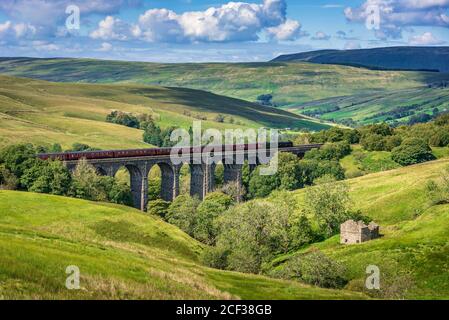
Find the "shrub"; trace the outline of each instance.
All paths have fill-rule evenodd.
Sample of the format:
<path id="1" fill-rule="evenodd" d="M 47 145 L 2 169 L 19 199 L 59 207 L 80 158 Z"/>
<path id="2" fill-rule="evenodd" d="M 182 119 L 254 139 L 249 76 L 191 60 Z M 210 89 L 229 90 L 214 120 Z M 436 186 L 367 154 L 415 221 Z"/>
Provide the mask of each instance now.
<path id="1" fill-rule="evenodd" d="M 148 213 L 152 215 L 156 215 L 164 219 L 166 218 L 170 204 L 170 202 L 167 202 L 160 199 L 152 201 L 149 201 L 148 206 Z"/>
<path id="2" fill-rule="evenodd" d="M 4 166 L 6 165 L 0 165 L 0 189 L 9 190 L 15 190 L 17 187 L 19 183 L 18 179 Z"/>
<path id="3" fill-rule="evenodd" d="M 429 142 L 430 145 L 436 147 L 444 147 L 449 146 L 449 133 L 447 129 L 439 129 L 430 137 Z"/>
<path id="4" fill-rule="evenodd" d="M 449 204 L 449 167 L 447 167 L 441 174 L 439 179 L 435 181 L 436 180 L 431 180 L 427 182 L 426 187 L 426 194 L 432 205 Z"/>
<path id="5" fill-rule="evenodd" d="M 98 149 L 88 146 L 90 145 L 79 143 L 74 143 L 71 150 L 68 150 L 68 152 L 78 152 L 89 151 L 93 151 L 98 150 Z"/>
<path id="6" fill-rule="evenodd" d="M 403 141 L 403 143 L 392 151 L 392 159 L 399 164 L 405 166 L 421 163 L 428 161 L 434 160 L 435 158 L 430 147 L 424 140 L 415 138 L 410 138 Z"/>
<path id="7" fill-rule="evenodd" d="M 339 289 L 344 287 L 348 281 L 345 275 L 346 273 L 346 268 L 341 264 L 331 259 L 321 252 L 317 250 L 312 252 L 296 256 L 288 261 L 285 267 L 285 273 L 288 278 L 299 280 L 309 284 L 325 288 L 334 288 Z"/>
<path id="8" fill-rule="evenodd" d="M 140 128 L 140 123 L 139 119 L 135 116 L 129 113 L 118 111 L 113 111 L 107 116 L 106 121 L 108 122 L 117 124 L 133 128 Z"/>
<path id="9" fill-rule="evenodd" d="M 217 247 L 208 247 L 202 252 L 201 259 L 202 263 L 209 267 L 223 270 L 227 268 L 228 264 L 228 259 L 229 251 L 223 248 Z"/>
<path id="10" fill-rule="evenodd" d="M 305 159 L 326 160 L 333 160 L 337 161 L 341 159 L 350 154 L 352 150 L 350 144 L 345 141 L 341 142 L 335 143 L 330 143 L 325 145 L 320 149 L 315 149 L 306 153 Z"/>

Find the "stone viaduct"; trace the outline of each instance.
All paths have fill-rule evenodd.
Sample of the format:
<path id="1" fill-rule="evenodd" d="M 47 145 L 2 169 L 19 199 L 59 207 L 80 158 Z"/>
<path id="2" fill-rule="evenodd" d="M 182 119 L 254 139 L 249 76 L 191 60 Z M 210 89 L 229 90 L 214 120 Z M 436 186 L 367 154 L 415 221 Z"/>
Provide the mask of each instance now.
<path id="1" fill-rule="evenodd" d="M 161 199 L 171 202 L 179 195 L 180 189 L 179 185 L 181 167 L 185 164 L 189 165 L 191 174 L 190 183 L 190 194 L 197 197 L 202 200 L 210 192 L 214 190 L 214 180 L 216 161 L 210 164 L 203 161 L 199 164 L 195 164 L 192 160 L 195 154 L 191 153 L 183 158 L 180 164 L 174 164 L 170 156 L 155 156 L 91 159 L 85 160 L 90 164 L 94 166 L 99 174 L 114 177 L 120 168 L 126 168 L 130 175 L 130 186 L 133 197 L 134 207 L 146 212 L 148 201 L 148 178 L 150 170 L 155 166 L 159 166 L 161 171 Z M 233 151 L 230 159 L 230 154 L 223 152 L 214 154 L 215 159 L 219 158 L 224 165 L 224 183 L 235 182 L 241 185 L 242 181 L 242 164 L 235 164 L 237 156 L 246 160 L 255 160 L 254 164 L 250 164 L 250 169 L 254 169 L 256 165 L 261 164 L 260 155 L 257 150 L 246 150 L 244 151 Z M 279 148 L 278 152 L 287 152 L 295 154 L 299 157 L 303 157 L 306 152 L 321 146 L 322 145 L 305 145 L 296 147 Z M 63 161 L 69 170 L 73 171 L 76 167 L 78 161 Z M 270 150 L 266 150 L 266 157 L 270 157 Z"/>

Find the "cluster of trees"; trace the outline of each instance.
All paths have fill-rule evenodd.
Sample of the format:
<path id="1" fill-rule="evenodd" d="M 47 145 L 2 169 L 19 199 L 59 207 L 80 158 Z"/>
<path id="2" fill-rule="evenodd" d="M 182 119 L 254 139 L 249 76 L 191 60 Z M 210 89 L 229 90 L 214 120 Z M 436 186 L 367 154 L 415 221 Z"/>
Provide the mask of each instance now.
<path id="1" fill-rule="evenodd" d="M 152 120 L 147 122 L 144 128 L 143 140 L 147 143 L 159 147 L 172 147 L 175 143 L 170 141 L 171 133 L 177 128 L 171 127 L 166 129 L 162 129 Z"/>
<path id="2" fill-rule="evenodd" d="M 344 142 L 350 144 L 359 144 L 367 151 L 386 151 L 391 152 L 393 160 L 400 165 L 405 166 L 429 161 L 435 159 L 432 153 L 431 147 L 449 147 L 449 114 L 441 114 L 434 121 L 426 123 L 420 123 L 409 126 L 392 127 L 385 123 L 364 126 L 353 130 L 338 128 L 335 127 L 327 130 L 312 134 L 304 134 L 298 137 L 295 142 L 298 144 L 309 143 L 327 143 Z M 314 152 L 310 152 L 311 157 Z"/>
<path id="3" fill-rule="evenodd" d="M 339 181 L 345 178 L 344 170 L 340 165 L 339 160 L 351 152 L 350 144 L 343 142 L 342 143 L 328 144 L 318 151 L 318 149 L 307 153 L 304 160 L 300 160 L 297 156 L 287 153 L 280 153 L 278 160 L 278 171 L 273 175 L 261 175 L 260 171 L 264 166 L 258 167 L 250 176 L 247 186 L 248 194 L 248 198 L 262 198 L 267 196 L 275 190 L 285 190 L 290 191 L 306 187 L 312 185 L 315 180 L 325 175 L 330 175 Z"/>
<path id="4" fill-rule="evenodd" d="M 83 161 L 79 163 L 73 175 L 72 176 L 68 170 L 60 161 L 44 161 L 35 157 L 36 153 L 41 152 L 49 152 L 50 150 L 44 147 L 35 147 L 30 144 L 23 144 L 19 145 L 11 145 L 0 150 L 0 187 L 4 189 L 19 190 L 80 198 L 95 201 L 107 201 L 120 204 L 128 205 L 132 205 L 132 197 L 129 186 L 119 182 L 113 178 L 99 176 L 96 172 L 95 168 Z"/>
<path id="5" fill-rule="evenodd" d="M 262 94 L 257 97 L 257 103 L 263 106 L 275 107 L 273 106 L 275 106 L 273 102 L 273 95 L 271 94 Z"/>
<path id="6" fill-rule="evenodd" d="M 152 117 L 147 114 L 143 114 L 135 115 L 130 113 L 114 110 L 106 117 L 106 121 L 108 122 L 117 124 L 133 128 L 140 129 L 144 129 L 148 123 L 153 121 Z"/>
<path id="7" fill-rule="evenodd" d="M 359 212 L 351 212 L 347 185 L 341 182 L 336 182 L 332 176 L 327 176 L 317 181 L 317 186 L 309 189 L 305 197 L 305 206 L 300 208 L 297 201 L 288 192 L 282 191 L 275 192 L 268 200 L 264 199 L 255 200 L 236 206 L 232 206 L 227 210 L 215 216 L 211 225 L 215 226 L 214 232 L 215 236 L 214 245 L 205 250 L 202 259 L 208 265 L 215 268 L 251 273 L 273 273 L 272 261 L 277 257 L 296 251 L 308 244 L 325 239 L 338 233 L 340 224 L 350 218 L 364 219 Z M 307 282 L 328 287 L 335 286 L 324 280 L 315 281 L 311 275 L 304 271 L 303 275 L 306 279 L 307 273 L 311 278 Z M 328 268 L 327 259 L 316 261 L 315 268 L 321 272 L 324 268 Z M 278 274 L 286 277 L 299 278 L 298 274 L 292 275 Z"/>

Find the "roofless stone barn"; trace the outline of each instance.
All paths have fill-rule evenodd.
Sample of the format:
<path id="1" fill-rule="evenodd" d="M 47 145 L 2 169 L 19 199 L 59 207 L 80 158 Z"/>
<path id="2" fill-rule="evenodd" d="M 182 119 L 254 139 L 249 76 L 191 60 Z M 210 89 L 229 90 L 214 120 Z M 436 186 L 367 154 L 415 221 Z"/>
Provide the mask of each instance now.
<path id="1" fill-rule="evenodd" d="M 340 243 L 347 245 L 353 244 L 357 244 L 365 242 L 379 238 L 379 226 L 372 221 L 368 226 L 362 221 L 357 222 L 353 220 L 349 220 L 341 225 L 341 236 Z"/>
<path id="2" fill-rule="evenodd" d="M 266 160 L 270 161 L 276 152 L 268 147 L 247 144 L 245 145 L 225 145 L 221 152 L 213 152 L 213 163 L 204 160 L 203 154 L 207 152 L 206 147 L 182 148 L 182 156 L 176 160 L 180 163 L 174 163 L 171 152 L 172 148 L 162 148 L 130 150 L 121 150 L 74 152 L 51 154 L 41 154 L 37 156 L 43 160 L 50 159 L 63 161 L 70 171 L 74 172 L 79 160 L 83 159 L 96 168 L 97 172 L 102 175 L 114 177 L 121 167 L 129 170 L 134 207 L 143 211 L 147 211 L 148 197 L 148 175 L 153 166 L 159 166 L 161 170 L 161 198 L 166 201 L 173 201 L 179 194 L 180 168 L 185 164 L 189 165 L 191 174 L 190 193 L 202 200 L 210 192 L 214 191 L 214 176 L 216 164 L 220 162 L 224 164 L 224 183 L 236 182 L 242 185 L 242 176 L 243 160 L 249 161 L 251 171 L 257 164 L 264 164 Z M 322 144 L 295 146 L 290 142 L 280 142 L 277 151 L 292 153 L 302 158 L 308 150 L 320 148 Z M 200 158 L 199 164 L 193 160 Z"/>

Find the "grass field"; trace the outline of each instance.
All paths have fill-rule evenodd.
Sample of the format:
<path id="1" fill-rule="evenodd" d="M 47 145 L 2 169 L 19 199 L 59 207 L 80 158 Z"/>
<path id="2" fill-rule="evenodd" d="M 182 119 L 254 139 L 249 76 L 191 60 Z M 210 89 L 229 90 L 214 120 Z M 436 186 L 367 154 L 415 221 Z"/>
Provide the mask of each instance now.
<path id="1" fill-rule="evenodd" d="M 332 120 L 338 122 L 349 119 L 360 125 L 380 122 L 384 122 L 391 123 L 395 120 L 401 122 L 408 122 L 412 115 L 405 112 L 414 111 L 413 115 L 424 114 L 432 115 L 434 109 L 437 108 L 441 112 L 445 112 L 449 110 L 449 88 L 414 88 L 412 89 L 400 90 L 388 92 L 365 94 L 358 94 L 351 96 L 338 97 L 315 101 L 296 107 L 285 108 L 286 110 L 297 113 L 314 114 L 318 117 L 324 120 Z M 396 112 L 397 118 L 393 116 Z"/>
<path id="2" fill-rule="evenodd" d="M 0 298 L 9 299 L 351 299 L 367 298 L 361 294 L 347 291 L 327 290 L 308 286 L 295 282 L 276 280 L 264 277 L 209 269 L 201 266 L 198 261 L 202 246 L 175 227 L 167 224 L 160 219 L 126 207 L 46 195 L 6 191 L 0 191 Z M 66 266 L 77 265 L 81 273 L 81 290 L 69 290 L 65 288 Z"/>
<path id="3" fill-rule="evenodd" d="M 124 84 L 118 85 L 108 85 L 57 83 L 4 76 L 0 76 L 0 146 L 13 143 L 30 142 L 37 144 L 59 143 L 64 147 L 69 147 L 76 142 L 85 143 L 98 148 L 137 148 L 149 146 L 143 143 L 142 131 L 104 122 L 107 115 L 113 110 L 117 110 L 139 114 L 150 114 L 163 127 L 176 126 L 188 129 L 194 120 L 202 118 L 204 128 L 216 128 L 221 130 L 226 128 L 291 127 L 301 127 L 313 130 L 320 130 L 329 126 L 308 120 L 300 116 L 281 110 L 261 106 L 244 101 L 195 90 L 187 89 Z M 226 116 L 223 123 L 215 121 L 218 114 Z"/>
<path id="4" fill-rule="evenodd" d="M 365 270 L 368 265 L 377 265 L 381 271 L 381 291 L 377 297 L 419 299 L 449 299 L 449 205 L 431 206 L 425 196 L 425 185 L 427 180 L 438 178 L 442 170 L 449 165 L 449 158 L 433 162 L 369 175 L 349 180 L 354 209 L 359 209 L 381 226 L 381 239 L 354 246 L 343 246 L 339 244 L 339 235 L 324 242 L 315 244 L 302 250 L 302 252 L 317 248 L 346 265 L 351 282 L 347 285 L 347 289 L 363 291 L 366 275 Z M 304 190 L 293 193 L 298 202 L 302 203 L 304 198 Z M 279 261 L 287 258 L 282 256 Z"/>
<path id="5" fill-rule="evenodd" d="M 219 94 L 254 102 L 259 94 L 273 94 L 275 103 L 281 106 L 295 106 L 312 101 L 328 98 L 376 93 L 383 93 L 397 90 L 424 87 L 428 84 L 448 78 L 447 74 L 431 72 L 374 71 L 361 68 L 333 65 L 324 65 L 308 63 L 245 63 L 229 64 L 223 63 L 189 64 L 163 64 L 136 62 L 108 61 L 81 59 L 50 59 L 2 58 L 0 62 L 0 73 L 61 82 L 116 83 L 134 83 L 181 87 L 205 90 Z"/>

